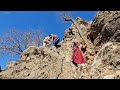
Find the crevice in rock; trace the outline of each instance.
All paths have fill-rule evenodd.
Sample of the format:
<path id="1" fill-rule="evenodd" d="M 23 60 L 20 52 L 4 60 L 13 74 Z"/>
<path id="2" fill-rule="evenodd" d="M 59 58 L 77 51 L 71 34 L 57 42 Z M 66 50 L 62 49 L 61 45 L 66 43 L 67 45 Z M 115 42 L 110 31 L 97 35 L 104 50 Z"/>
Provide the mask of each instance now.
<path id="1" fill-rule="evenodd" d="M 64 58 L 63 57 L 61 67 L 61 71 L 60 72 L 56 78 L 57 80 L 62 73 L 63 69 L 63 62 Z"/>

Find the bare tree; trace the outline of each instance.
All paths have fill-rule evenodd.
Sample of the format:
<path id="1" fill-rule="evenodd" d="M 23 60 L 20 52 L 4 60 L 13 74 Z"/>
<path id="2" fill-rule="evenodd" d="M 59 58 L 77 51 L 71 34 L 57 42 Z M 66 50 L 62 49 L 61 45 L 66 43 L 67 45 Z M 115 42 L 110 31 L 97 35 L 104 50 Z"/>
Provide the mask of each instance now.
<path id="1" fill-rule="evenodd" d="M 71 18 L 74 17 L 72 15 L 72 11 L 59 11 L 56 13 L 58 21 L 63 22 L 61 23 L 66 23 L 66 20 L 65 22 L 64 17 L 68 17 Z"/>
<path id="2" fill-rule="evenodd" d="M 60 19 L 61 17 L 64 21 L 68 22 L 68 21 L 73 23 L 76 27 L 76 28 L 78 31 L 81 38 L 83 39 L 83 35 L 81 30 L 79 26 L 73 18 L 72 19 L 71 11 L 61 11 L 60 13 L 59 11 Z"/>
<path id="3" fill-rule="evenodd" d="M 35 45 L 33 46 L 40 46 L 42 44 L 43 36 L 44 38 L 43 34 L 44 35 L 41 31 L 40 33 L 40 30 L 34 30 L 30 32 L 20 32 L 16 30 L 12 29 L 14 30 L 10 30 L 7 34 L 6 32 L 5 35 L 0 37 L 0 54 L 4 55 L 9 54 L 11 58 L 12 57 L 15 57 L 13 56 L 19 55 L 26 49 L 30 46 L 33 45 L 31 46 Z"/>
<path id="4" fill-rule="evenodd" d="M 27 48 L 32 45 L 33 46 L 41 46 L 42 45 L 42 41 L 44 37 L 44 33 L 39 30 L 33 30 L 30 32 L 25 32 L 23 35 L 24 38 L 23 39 L 22 37 L 23 41 L 24 48 Z"/>

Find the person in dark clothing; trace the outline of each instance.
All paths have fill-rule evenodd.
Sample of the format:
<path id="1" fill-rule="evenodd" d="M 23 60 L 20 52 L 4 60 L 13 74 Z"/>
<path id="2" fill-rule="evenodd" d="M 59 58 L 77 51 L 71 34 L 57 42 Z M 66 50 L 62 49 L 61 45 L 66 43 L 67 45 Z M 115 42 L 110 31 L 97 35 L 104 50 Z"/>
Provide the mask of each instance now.
<path id="1" fill-rule="evenodd" d="M 60 42 L 60 38 L 56 35 L 54 34 L 50 34 L 49 36 L 51 40 L 52 38 L 52 42 L 54 43 L 52 43 L 55 47 L 59 47 L 58 43 Z"/>

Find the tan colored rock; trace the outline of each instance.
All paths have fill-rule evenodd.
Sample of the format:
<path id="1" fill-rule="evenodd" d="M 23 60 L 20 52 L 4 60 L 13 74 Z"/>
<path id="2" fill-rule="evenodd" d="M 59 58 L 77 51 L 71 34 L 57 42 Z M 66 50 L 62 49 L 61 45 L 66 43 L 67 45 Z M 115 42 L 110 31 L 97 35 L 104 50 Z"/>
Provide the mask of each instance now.
<path id="1" fill-rule="evenodd" d="M 107 75 L 102 79 L 116 79 L 117 77 L 117 75 L 113 74 L 111 75 Z"/>
<path id="2" fill-rule="evenodd" d="M 95 48 L 97 50 L 101 49 L 100 48 L 96 48 L 100 46 L 102 46 L 100 45 L 110 41 L 115 41 L 119 42 L 120 40 L 119 32 L 120 28 L 120 12 L 118 11 L 101 11 L 97 13 L 91 25 L 91 30 L 89 36 L 96 47 Z"/>
<path id="3" fill-rule="evenodd" d="M 21 59 L 23 60 L 27 60 L 25 59 L 29 60 L 31 59 L 27 57 L 30 55 L 35 55 L 39 54 L 38 50 L 37 52 L 38 48 L 34 46 L 31 46 L 24 51 L 23 52 L 21 55 Z"/>
<path id="4" fill-rule="evenodd" d="M 21 58 L 18 60 L 13 64 L 8 64 L 8 68 L 0 73 L 0 77 L 4 79 L 120 79 L 120 60 L 120 51 L 119 34 L 119 30 L 115 30 L 120 28 L 119 27 L 119 12 L 115 11 L 116 12 L 106 11 L 101 11 L 103 12 L 98 12 L 95 18 L 92 22 L 87 22 L 81 19 L 82 18 L 78 18 L 75 20 L 79 25 L 79 27 L 84 29 L 83 33 L 85 34 L 83 36 L 85 41 L 82 40 L 77 31 L 75 26 L 72 24 L 69 29 L 65 30 L 64 34 L 64 38 L 62 42 L 60 43 L 61 47 L 57 48 L 53 46 L 51 48 L 39 47 L 32 46 L 27 49 L 21 54 Z M 71 61 L 72 53 L 72 49 L 71 45 L 74 40 L 79 43 L 79 47 L 82 51 L 84 56 L 87 63 L 84 65 L 75 66 Z M 105 33 L 105 29 L 108 34 L 112 34 L 114 30 L 115 32 L 112 37 L 108 35 L 105 35 L 104 38 L 102 36 L 107 33 Z M 115 42 L 110 42 L 113 40 Z M 97 51 L 97 53 L 94 52 Z"/>

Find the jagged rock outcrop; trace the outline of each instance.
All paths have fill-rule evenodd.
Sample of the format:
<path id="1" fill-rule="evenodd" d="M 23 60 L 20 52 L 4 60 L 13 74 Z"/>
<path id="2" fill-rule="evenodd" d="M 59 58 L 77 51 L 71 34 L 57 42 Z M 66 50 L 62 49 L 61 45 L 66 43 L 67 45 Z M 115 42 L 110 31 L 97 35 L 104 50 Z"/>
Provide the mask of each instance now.
<path id="1" fill-rule="evenodd" d="M 28 59 L 28 57 L 31 59 L 27 60 L 24 60 L 22 57 L 14 63 L 12 67 L 7 67 L 6 71 L 2 72 L 5 74 L 1 77 L 3 78 L 7 78 L 10 79 L 14 78 L 17 79 L 15 78 L 20 79 L 27 79 L 31 78 L 33 79 L 37 78 L 40 79 L 44 78 L 42 79 L 47 78 L 57 78 L 57 74 L 58 76 L 61 71 L 61 68 L 62 62 L 61 62 L 63 58 L 63 57 L 59 55 L 59 51 L 58 53 L 57 51 L 53 49 L 53 50 L 48 49 L 50 48 L 38 47 L 37 48 L 38 51 L 37 52 L 40 53 L 36 55 L 35 53 L 32 53 L 36 51 L 32 50 L 34 51 L 31 51 L 31 46 L 30 48 L 29 48 L 21 54 L 24 56 L 27 53 L 31 53 L 30 56 L 27 56 Z M 32 47 L 34 50 L 35 48 L 36 47 Z M 28 52 L 29 51 L 31 52 Z"/>
<path id="2" fill-rule="evenodd" d="M 93 21 L 87 22 L 78 17 L 75 21 L 77 22 L 83 33 L 83 37 L 85 41 L 79 36 L 78 31 L 75 26 L 75 25 L 72 24 L 66 31 L 65 29 L 63 40 L 60 44 L 59 42 L 60 47 L 57 48 L 53 46 L 51 48 L 39 47 L 32 46 L 25 50 L 21 55 L 20 59 L 15 62 L 13 62 L 9 63 L 5 71 L 0 72 L 0 78 L 5 79 L 120 79 L 120 41 L 119 43 L 120 38 L 119 23 L 120 25 L 119 19 L 119 15 L 120 15 L 118 11 L 100 11 L 102 12 L 98 12 Z M 80 46 L 79 47 L 82 51 L 84 56 L 87 63 L 84 65 L 79 66 L 81 67 L 77 67 L 71 62 L 72 52 L 72 48 L 71 46 L 73 41 L 75 41 L 79 42 Z"/>
<path id="3" fill-rule="evenodd" d="M 79 26 L 82 31 L 83 35 L 83 39 L 81 38 L 77 29 L 75 25 L 73 24 L 68 28 L 70 29 L 67 29 L 64 33 L 64 41 L 71 41 L 71 43 L 73 39 L 74 41 L 74 39 L 78 42 L 80 43 L 80 47 L 83 52 L 88 64 L 92 64 L 92 60 L 93 62 L 95 52 L 93 44 L 91 40 L 88 36 L 89 32 L 90 32 L 91 28 L 92 21 L 88 22 L 84 20 L 79 17 L 77 17 L 75 21 L 77 22 Z M 84 38 L 84 42 L 83 40 Z"/>
<path id="4" fill-rule="evenodd" d="M 8 65 L 7 69 L 3 72 L 1 73 L 3 78 L 40 78 L 54 78 L 52 79 L 61 78 L 79 78 L 79 73 L 81 73 L 81 69 L 80 69 L 74 65 L 71 61 L 72 51 L 72 47 L 71 47 L 73 39 L 75 39 L 79 42 L 82 43 L 82 40 L 80 40 L 79 34 L 77 35 L 78 32 L 74 32 L 74 33 L 72 36 L 70 31 L 72 30 L 77 31 L 74 25 L 71 25 L 71 28 L 73 29 L 67 30 L 65 31 L 66 35 L 65 35 L 64 39 L 61 44 L 61 47 L 60 47 L 56 49 L 54 46 L 50 48 L 40 47 L 38 47 L 32 46 L 25 50 L 21 55 L 20 59 L 18 60 L 14 63 Z M 78 17 L 77 21 L 78 20 L 77 22 L 80 21 Z M 87 22 L 84 21 L 85 24 L 87 24 Z M 84 26 L 84 27 L 86 26 L 82 25 L 80 27 Z M 82 47 L 81 45 L 80 48 Z"/>
<path id="5" fill-rule="evenodd" d="M 120 43 L 118 42 L 109 42 L 105 44 L 104 44 L 100 50 L 99 51 L 97 55 L 94 60 L 94 63 L 92 64 L 92 68 L 90 72 L 92 72 L 92 75 L 90 75 L 94 78 L 100 78 L 109 79 L 120 78 L 120 72 L 119 74 L 120 70 Z"/>
<path id="6" fill-rule="evenodd" d="M 120 11 L 101 11 L 97 13 L 96 16 L 93 21 L 91 25 L 91 33 L 89 35 L 92 41 L 96 47 L 95 48 L 97 52 L 101 47 L 101 45 L 109 41 L 114 41 L 119 42 L 120 40 Z"/>
<path id="7" fill-rule="evenodd" d="M 71 58 L 67 56 L 66 58 L 66 52 L 62 53 L 61 50 L 64 51 L 68 50 L 69 49 L 65 47 L 60 50 L 61 49 L 56 49 L 53 45 L 53 47 L 49 49 L 50 48 L 39 47 L 38 50 L 39 54 L 37 55 L 32 54 L 26 58 L 30 57 L 28 58 L 31 58 L 29 60 L 25 60 L 21 59 L 21 58 L 14 63 L 12 63 L 12 66 L 7 67 L 7 69 L 5 71 L 1 72 L 1 77 L 5 79 L 5 78 L 8 79 L 50 79 L 69 78 L 67 79 L 72 78 L 70 79 L 75 78 L 79 78 L 76 75 L 76 69 L 79 69 L 68 60 L 71 59 Z M 30 48 L 26 49 L 29 50 L 29 49 Z M 79 71 L 78 71 L 79 73 L 81 72 Z M 77 75 L 79 75 L 78 73 Z"/>

